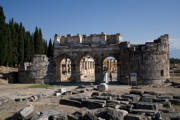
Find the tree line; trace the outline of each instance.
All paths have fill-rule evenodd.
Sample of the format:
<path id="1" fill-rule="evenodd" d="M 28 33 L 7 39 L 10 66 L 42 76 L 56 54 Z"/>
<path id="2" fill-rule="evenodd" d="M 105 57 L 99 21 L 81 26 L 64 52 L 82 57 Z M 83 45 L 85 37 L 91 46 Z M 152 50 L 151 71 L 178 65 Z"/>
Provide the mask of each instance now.
<path id="1" fill-rule="evenodd" d="M 36 27 L 34 32 L 32 33 L 30 33 L 30 31 L 25 30 L 25 28 L 21 22 L 20 23 L 14 22 L 13 17 L 7 24 L 5 21 L 6 18 L 4 14 L 3 8 L 0 5 L 0 65 L 9 66 L 15 66 L 23 62 L 30 62 L 35 54 L 45 54 L 49 57 L 52 57 L 53 53 L 53 45 L 51 39 L 50 39 L 48 44 L 46 40 L 43 39 L 43 37 L 42 32 L 40 28 Z"/>
<path id="2" fill-rule="evenodd" d="M 170 58 L 170 64 L 180 64 L 180 59 L 176 58 Z"/>

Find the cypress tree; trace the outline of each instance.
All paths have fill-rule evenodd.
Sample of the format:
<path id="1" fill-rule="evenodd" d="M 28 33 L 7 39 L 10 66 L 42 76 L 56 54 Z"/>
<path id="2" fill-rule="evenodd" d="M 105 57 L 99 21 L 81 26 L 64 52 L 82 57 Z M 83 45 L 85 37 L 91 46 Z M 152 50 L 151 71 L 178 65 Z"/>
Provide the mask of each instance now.
<path id="1" fill-rule="evenodd" d="M 49 42 L 47 54 L 48 57 L 52 57 L 53 55 L 53 47 L 51 39 L 50 38 Z"/>
<path id="2" fill-rule="evenodd" d="M 40 28 L 39 31 L 38 37 L 39 39 L 38 38 L 39 42 L 39 46 L 38 44 L 39 50 L 39 54 L 44 54 L 44 47 L 43 43 L 44 45 L 42 37 L 42 32 Z"/>
<path id="3" fill-rule="evenodd" d="M 6 25 L 4 12 L 2 7 L 0 5 L 0 65 L 16 66 L 18 64 L 22 62 L 31 61 L 35 53 L 36 54 L 47 54 L 47 49 L 48 49 L 47 45 L 47 41 L 43 40 L 42 33 L 41 29 L 38 29 L 38 27 L 36 27 L 35 31 L 32 35 L 30 32 L 27 32 L 21 22 L 20 24 L 16 23 L 15 23 L 13 19 L 10 20 L 8 24 L 7 23 Z"/>
<path id="4" fill-rule="evenodd" d="M 8 49 L 7 62 L 8 66 L 13 66 L 13 58 L 14 60 L 13 56 L 13 52 L 12 47 L 13 49 L 13 43 L 11 35 L 11 31 L 9 25 L 7 25 L 7 30 L 8 28 L 7 32 L 8 36 L 7 35 L 8 45 L 7 44 L 8 48 L 6 49 Z"/>
<path id="5" fill-rule="evenodd" d="M 19 27 L 18 34 L 18 63 L 20 63 L 24 61 L 24 38 L 25 30 L 21 22 Z"/>
<path id="6" fill-rule="evenodd" d="M 30 32 L 26 32 L 25 36 L 24 47 L 24 61 L 26 62 L 30 62 L 31 58 L 31 51 L 32 53 L 31 48 L 31 37 Z"/>
<path id="7" fill-rule="evenodd" d="M 4 12 L 2 7 L 0 5 L 0 65 L 5 65 L 6 64 L 7 56 L 7 46 L 8 48 L 7 43 L 7 31 L 6 27 L 5 18 Z"/>
<path id="8" fill-rule="evenodd" d="M 11 38 L 12 43 L 11 48 L 12 56 L 13 60 L 12 58 L 12 64 L 15 66 L 18 62 L 18 47 L 17 49 L 18 45 L 18 34 L 17 34 L 15 26 L 17 27 L 18 25 L 15 23 L 14 25 L 14 21 L 12 18 L 9 23 L 9 27 L 11 34 L 10 38 Z"/>

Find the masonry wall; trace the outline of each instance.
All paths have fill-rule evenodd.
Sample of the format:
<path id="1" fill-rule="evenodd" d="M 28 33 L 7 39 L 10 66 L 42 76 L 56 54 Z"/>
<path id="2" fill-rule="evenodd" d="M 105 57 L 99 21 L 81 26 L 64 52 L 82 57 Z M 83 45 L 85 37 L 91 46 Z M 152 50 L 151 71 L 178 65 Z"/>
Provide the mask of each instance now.
<path id="1" fill-rule="evenodd" d="M 125 76 L 121 82 L 120 80 L 121 83 L 128 84 L 127 75 L 128 77 L 129 73 L 137 73 L 138 83 L 141 84 L 159 84 L 163 83 L 163 81 L 170 78 L 169 71 L 170 66 L 169 65 L 169 39 L 168 35 L 164 35 L 162 36 L 153 42 L 149 42 L 143 45 L 132 45 L 132 46 L 128 48 L 129 52 L 129 56 L 126 56 L 126 62 L 123 62 L 122 66 L 122 69 L 126 69 L 126 71 L 122 71 L 120 74 Z"/>
<path id="2" fill-rule="evenodd" d="M 49 58 L 45 56 L 47 55 L 36 55 L 33 58 L 33 60 L 30 64 L 24 63 L 19 66 L 18 75 L 18 81 L 21 83 L 33 83 L 38 84 L 45 83 L 49 83 L 53 82 L 53 78 L 54 74 L 53 69 L 53 63 L 51 60 L 49 63 L 48 59 Z"/>
<path id="3" fill-rule="evenodd" d="M 130 84 L 130 77 L 129 77 L 131 73 L 137 73 L 138 84 L 161 84 L 164 80 L 169 79 L 169 39 L 168 35 L 164 35 L 160 37 L 152 42 L 148 42 L 144 44 L 140 45 L 134 45 L 127 42 L 122 42 L 120 34 L 106 35 L 104 33 L 97 35 L 96 34 L 88 36 L 83 36 L 82 43 L 74 46 L 69 43 L 64 45 L 58 44 L 54 45 L 54 60 L 58 61 L 60 59 L 64 56 L 70 58 L 73 63 L 72 66 L 72 76 L 73 82 L 80 82 L 79 67 L 79 60 L 82 56 L 89 55 L 93 57 L 95 61 L 95 76 L 96 82 L 103 82 L 103 62 L 104 58 L 111 56 L 116 58 L 117 62 L 117 70 L 118 74 L 117 79 L 119 83 L 124 84 Z M 59 62 L 56 62 L 56 78 L 58 82 L 59 66 Z M 84 42 L 91 43 L 96 43 L 95 47 L 90 44 L 85 45 Z M 56 44 L 56 38 L 54 42 Z"/>

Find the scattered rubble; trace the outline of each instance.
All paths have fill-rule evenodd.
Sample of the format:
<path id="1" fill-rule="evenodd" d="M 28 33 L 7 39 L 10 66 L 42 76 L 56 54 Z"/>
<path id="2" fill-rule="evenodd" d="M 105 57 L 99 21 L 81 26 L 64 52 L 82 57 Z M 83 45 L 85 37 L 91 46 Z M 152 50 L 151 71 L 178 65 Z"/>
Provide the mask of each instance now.
<path id="1" fill-rule="evenodd" d="M 128 93 L 122 95 L 109 92 L 105 87 L 99 91 L 99 86 L 97 90 L 94 90 L 94 87 L 88 87 L 80 86 L 70 91 L 62 90 L 63 92 L 59 98 L 59 104 L 80 108 L 80 110 L 75 112 L 71 114 L 67 114 L 61 111 L 55 110 L 51 110 L 45 111 L 38 113 L 33 110 L 33 106 L 29 106 L 21 110 L 14 115 L 12 120 L 16 120 L 15 118 L 19 118 L 17 120 L 176 120 L 180 119 L 180 113 L 179 113 L 173 109 L 172 105 L 180 105 L 180 95 L 166 94 L 158 93 L 151 91 L 143 91 L 140 89 L 133 89 Z M 106 86 L 103 84 L 99 85 L 101 86 Z"/>
<path id="2" fill-rule="evenodd" d="M 40 95 L 33 95 L 33 96 L 25 98 L 15 98 L 14 101 L 19 102 L 25 101 L 32 102 L 37 101 L 40 97 Z"/>
<path id="3" fill-rule="evenodd" d="M 105 91 L 109 90 L 108 89 L 108 85 L 105 83 L 101 83 L 101 84 L 97 86 L 97 89 L 102 92 Z"/>

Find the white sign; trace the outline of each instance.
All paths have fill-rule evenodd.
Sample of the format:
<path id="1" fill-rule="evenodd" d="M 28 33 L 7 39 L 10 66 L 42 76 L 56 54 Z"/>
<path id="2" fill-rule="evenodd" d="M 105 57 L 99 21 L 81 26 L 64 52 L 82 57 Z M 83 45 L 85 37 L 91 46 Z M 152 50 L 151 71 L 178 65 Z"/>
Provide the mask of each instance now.
<path id="1" fill-rule="evenodd" d="M 135 81 L 136 83 L 137 79 L 137 73 L 130 73 L 130 78 L 131 82 L 134 82 Z"/>

